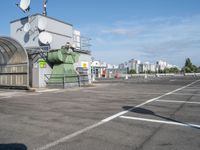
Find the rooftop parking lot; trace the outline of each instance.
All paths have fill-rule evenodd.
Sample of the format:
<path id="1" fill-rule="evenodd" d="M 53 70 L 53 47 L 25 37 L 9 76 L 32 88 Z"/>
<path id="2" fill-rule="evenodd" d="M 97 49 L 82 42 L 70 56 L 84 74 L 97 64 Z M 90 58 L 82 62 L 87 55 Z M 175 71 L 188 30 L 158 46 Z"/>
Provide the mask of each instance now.
<path id="1" fill-rule="evenodd" d="M 85 150 L 153 150 L 157 149 L 168 150 L 174 150 L 178 149 L 183 150 L 199 150 L 200 146 L 200 80 L 196 77 L 165 77 L 139 80 L 134 79 L 124 80 L 103 81 L 95 84 L 94 87 L 68 89 L 64 90 L 50 90 L 34 92 L 29 92 L 14 90 L 0 90 L 0 150 L 28 150 Z"/>

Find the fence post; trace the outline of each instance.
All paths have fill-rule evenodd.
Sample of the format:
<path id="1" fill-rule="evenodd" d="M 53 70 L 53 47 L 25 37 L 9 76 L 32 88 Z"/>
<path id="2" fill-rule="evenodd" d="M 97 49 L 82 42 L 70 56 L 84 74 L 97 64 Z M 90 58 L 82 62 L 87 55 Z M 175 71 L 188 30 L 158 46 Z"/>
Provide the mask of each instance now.
<path id="1" fill-rule="evenodd" d="M 63 77 L 63 89 L 65 89 L 65 74 Z"/>
<path id="2" fill-rule="evenodd" d="M 80 79 L 80 75 L 76 76 L 78 77 L 78 82 L 80 88 L 81 86 Z"/>

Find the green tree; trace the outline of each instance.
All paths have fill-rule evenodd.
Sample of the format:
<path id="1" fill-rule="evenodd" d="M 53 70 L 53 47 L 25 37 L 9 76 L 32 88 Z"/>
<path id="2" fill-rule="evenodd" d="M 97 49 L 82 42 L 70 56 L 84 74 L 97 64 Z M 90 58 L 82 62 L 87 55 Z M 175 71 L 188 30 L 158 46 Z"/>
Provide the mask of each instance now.
<path id="1" fill-rule="evenodd" d="M 164 73 L 170 73 L 170 69 L 169 68 L 165 68 L 164 71 Z"/>
<path id="2" fill-rule="evenodd" d="M 166 68 L 164 69 L 164 73 L 179 73 L 180 71 L 177 67 L 173 67 L 171 68 Z"/>
<path id="3" fill-rule="evenodd" d="M 149 70 L 148 69 L 146 73 L 149 74 L 154 74 L 156 72 Z"/>
<path id="4" fill-rule="evenodd" d="M 192 68 L 193 72 L 197 73 L 198 69 L 197 66 L 193 65 Z"/>
<path id="5" fill-rule="evenodd" d="M 170 68 L 170 73 L 179 73 L 180 71 L 177 67 L 174 67 Z"/>
<path id="6" fill-rule="evenodd" d="M 189 67 L 185 66 L 182 70 L 182 72 L 189 73 L 193 72 L 192 71 Z"/>
<path id="7" fill-rule="evenodd" d="M 198 72 L 198 68 L 194 65 L 192 63 L 190 59 L 191 58 L 187 58 L 185 64 L 186 65 L 182 68 L 182 72 L 189 73 L 194 73 Z"/>
<path id="8" fill-rule="evenodd" d="M 191 58 L 187 58 L 185 63 L 185 67 L 189 67 L 191 70 L 193 65 L 192 63 L 190 59 Z"/>
<path id="9" fill-rule="evenodd" d="M 133 69 L 132 68 L 129 72 L 129 74 L 136 74 L 136 71 Z"/>

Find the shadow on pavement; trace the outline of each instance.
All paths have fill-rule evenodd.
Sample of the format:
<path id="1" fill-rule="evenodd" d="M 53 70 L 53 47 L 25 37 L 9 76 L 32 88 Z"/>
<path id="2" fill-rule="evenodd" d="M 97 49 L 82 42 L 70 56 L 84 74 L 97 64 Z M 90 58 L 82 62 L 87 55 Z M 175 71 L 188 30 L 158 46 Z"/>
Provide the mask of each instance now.
<path id="1" fill-rule="evenodd" d="M 0 150 L 27 150 L 27 149 L 26 145 L 22 144 L 12 143 L 14 144 L 0 144 Z"/>
<path id="2" fill-rule="evenodd" d="M 192 128 L 199 129 L 200 129 L 199 127 L 192 126 L 189 124 L 176 120 L 163 116 L 157 114 L 150 110 L 138 107 L 128 106 L 123 106 L 123 109 L 126 110 L 130 110 L 130 112 L 141 114 L 146 115 L 150 115 L 161 118 L 162 119 L 173 122 L 178 123 L 184 124 L 187 125 Z"/>

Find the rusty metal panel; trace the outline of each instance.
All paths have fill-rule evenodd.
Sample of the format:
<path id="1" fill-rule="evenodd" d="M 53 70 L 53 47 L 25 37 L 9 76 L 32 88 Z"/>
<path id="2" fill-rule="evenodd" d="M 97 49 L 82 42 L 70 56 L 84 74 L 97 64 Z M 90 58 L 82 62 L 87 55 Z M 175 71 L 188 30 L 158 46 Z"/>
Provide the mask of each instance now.
<path id="1" fill-rule="evenodd" d="M 29 87 L 29 65 L 28 56 L 26 50 L 15 40 L 11 38 L 7 37 L 0 37 L 0 86 L 23 87 Z"/>

